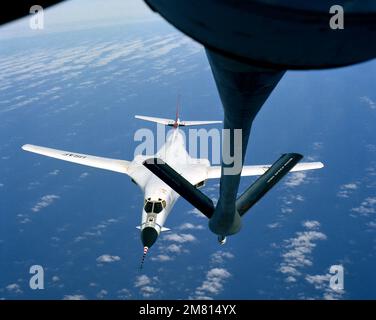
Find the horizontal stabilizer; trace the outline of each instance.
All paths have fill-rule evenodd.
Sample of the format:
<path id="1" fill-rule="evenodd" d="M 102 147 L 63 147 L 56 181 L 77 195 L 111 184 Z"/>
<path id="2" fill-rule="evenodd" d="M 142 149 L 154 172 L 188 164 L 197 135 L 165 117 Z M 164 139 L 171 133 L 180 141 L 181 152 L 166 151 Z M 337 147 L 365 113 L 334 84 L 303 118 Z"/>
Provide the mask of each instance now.
<path id="1" fill-rule="evenodd" d="M 179 124 L 179 126 L 193 126 L 200 125 L 215 124 L 219 124 L 223 122 L 221 121 L 181 121 Z"/>
<path id="2" fill-rule="evenodd" d="M 171 119 L 162 118 L 152 117 L 147 116 L 135 115 L 135 118 L 142 120 L 153 122 L 161 124 L 168 126 L 172 126 L 173 125 L 175 121 Z"/>
<path id="3" fill-rule="evenodd" d="M 181 121 L 178 119 L 176 120 L 164 118 L 152 117 L 139 115 L 135 115 L 135 118 L 142 120 L 153 122 L 161 124 L 168 126 L 193 126 L 211 124 L 218 124 L 223 122 L 221 121 Z"/>
<path id="4" fill-rule="evenodd" d="M 294 153 L 283 154 L 263 175 L 261 175 L 258 179 L 237 199 L 236 203 L 236 207 L 238 211 L 241 216 L 243 215 L 254 205 L 276 184 L 304 157 L 300 154 Z"/>
<path id="5" fill-rule="evenodd" d="M 210 219 L 214 211 L 214 206 L 212 200 L 200 191 L 188 181 L 162 160 L 157 158 L 150 158 L 143 162 L 143 165 L 147 168 L 178 193 L 206 216 Z"/>
<path id="6" fill-rule="evenodd" d="M 171 230 L 171 229 L 166 227 L 162 227 L 161 230 L 161 232 L 166 232 Z M 136 226 L 137 229 L 141 230 L 141 226 Z"/>

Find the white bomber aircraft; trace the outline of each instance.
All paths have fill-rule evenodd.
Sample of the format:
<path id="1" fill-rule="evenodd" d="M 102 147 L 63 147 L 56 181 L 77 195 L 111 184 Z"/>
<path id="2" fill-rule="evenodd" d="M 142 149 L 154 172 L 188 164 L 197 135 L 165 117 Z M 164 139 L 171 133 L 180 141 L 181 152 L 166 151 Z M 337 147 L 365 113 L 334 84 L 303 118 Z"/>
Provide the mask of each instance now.
<path id="1" fill-rule="evenodd" d="M 187 152 L 183 135 L 179 127 L 220 123 L 222 121 L 180 121 L 177 115 L 176 120 L 143 116 L 135 116 L 136 118 L 166 125 L 174 128 L 173 132 L 168 136 L 164 145 L 152 156 L 137 155 L 133 161 L 128 161 L 101 157 L 54 149 L 28 144 L 22 146 L 23 150 L 62 160 L 79 164 L 126 174 L 139 186 L 144 194 L 144 200 L 141 225 L 137 228 L 141 229 L 141 238 L 144 248 L 144 252 L 141 267 L 148 249 L 154 244 L 161 232 L 171 230 L 164 227 L 165 222 L 180 194 L 210 219 L 214 209 L 213 202 L 198 190 L 207 180 L 221 177 L 221 166 L 211 166 L 208 159 L 202 159 L 192 158 Z M 248 204 L 244 205 L 244 200 L 238 209 L 241 215 L 257 202 L 263 195 L 289 171 L 299 171 L 323 168 L 322 162 L 297 163 L 303 156 L 296 154 L 285 154 L 272 165 L 249 165 L 243 166 L 241 176 L 261 176 L 238 200 L 243 196 L 247 198 Z M 224 244 L 227 239 L 223 236 L 218 236 L 219 243 Z"/>

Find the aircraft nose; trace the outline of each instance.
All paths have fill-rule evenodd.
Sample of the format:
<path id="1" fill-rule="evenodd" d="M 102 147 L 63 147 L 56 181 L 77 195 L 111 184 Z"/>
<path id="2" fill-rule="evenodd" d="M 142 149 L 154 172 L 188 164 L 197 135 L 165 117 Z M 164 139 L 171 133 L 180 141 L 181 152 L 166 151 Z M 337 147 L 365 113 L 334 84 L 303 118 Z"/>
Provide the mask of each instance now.
<path id="1" fill-rule="evenodd" d="M 156 229 L 152 227 L 145 227 L 141 232 L 141 239 L 144 247 L 146 247 L 150 248 L 155 242 L 158 236 L 158 233 Z"/>

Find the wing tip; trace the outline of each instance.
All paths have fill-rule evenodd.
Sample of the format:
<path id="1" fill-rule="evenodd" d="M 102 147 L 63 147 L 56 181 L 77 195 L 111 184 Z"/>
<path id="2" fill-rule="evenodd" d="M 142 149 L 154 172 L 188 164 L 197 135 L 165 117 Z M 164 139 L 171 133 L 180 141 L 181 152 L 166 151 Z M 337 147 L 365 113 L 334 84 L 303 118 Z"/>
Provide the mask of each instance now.
<path id="1" fill-rule="evenodd" d="M 32 145 L 30 144 L 25 144 L 23 145 L 22 145 L 21 149 L 26 150 L 24 151 L 29 151 L 31 149 Z"/>

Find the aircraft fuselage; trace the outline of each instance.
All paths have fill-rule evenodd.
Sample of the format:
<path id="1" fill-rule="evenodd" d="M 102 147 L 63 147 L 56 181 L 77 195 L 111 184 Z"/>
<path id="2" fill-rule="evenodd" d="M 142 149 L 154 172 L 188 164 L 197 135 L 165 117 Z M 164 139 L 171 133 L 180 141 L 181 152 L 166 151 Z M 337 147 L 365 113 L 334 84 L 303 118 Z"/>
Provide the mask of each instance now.
<path id="1" fill-rule="evenodd" d="M 207 159 L 197 159 L 190 157 L 186 149 L 184 138 L 179 128 L 174 128 L 166 140 L 166 143 L 161 147 L 155 155 L 145 156 L 136 156 L 130 167 L 137 166 L 137 170 L 135 170 L 135 175 L 131 175 L 136 184 L 140 187 L 144 194 L 144 202 L 142 212 L 141 227 L 141 237 L 144 247 L 150 248 L 154 243 L 161 232 L 165 230 L 164 225 L 166 220 L 179 196 L 174 190 L 143 166 L 139 167 L 140 163 L 150 158 L 159 158 L 166 162 L 194 185 L 201 181 L 203 176 L 210 164 Z"/>

